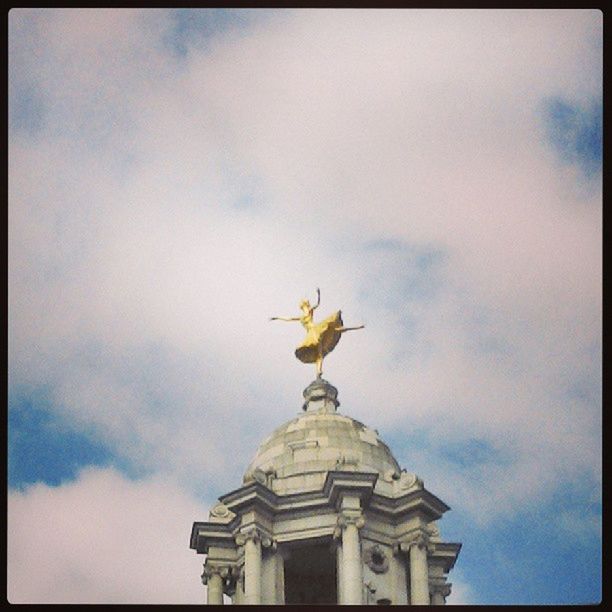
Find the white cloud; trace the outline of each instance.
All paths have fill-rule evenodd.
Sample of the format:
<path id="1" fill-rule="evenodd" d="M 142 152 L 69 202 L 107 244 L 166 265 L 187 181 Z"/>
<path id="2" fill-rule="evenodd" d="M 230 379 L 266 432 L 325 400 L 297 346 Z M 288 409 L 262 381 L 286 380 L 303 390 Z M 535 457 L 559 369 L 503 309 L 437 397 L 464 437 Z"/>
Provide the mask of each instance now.
<path id="1" fill-rule="evenodd" d="M 198 477 L 222 490 L 236 486 L 258 438 L 300 409 L 300 393 L 313 374 L 291 356 L 302 332 L 297 325 L 268 323 L 267 316 L 295 313 L 299 298 L 321 285 L 324 311 L 342 307 L 347 322 L 366 322 L 366 330 L 346 337 L 327 361 L 326 374 L 339 388 L 343 411 L 378 428 L 428 428 L 439 441 L 483 436 L 511 460 L 511 465 L 446 474 L 451 505 L 481 518 L 517 508 L 579 473 L 600 478 L 598 400 L 567 399 L 564 387 L 584 378 L 597 393 L 601 323 L 601 194 L 599 186 L 576 189 L 577 176 L 560 166 L 545 141 L 538 112 L 549 95 L 581 100 L 600 95 L 598 38 L 601 25 L 600 13 L 587 11 L 288 11 L 217 39 L 209 51 L 194 48 L 183 62 L 163 49 L 159 36 L 169 30 L 166 15 L 111 11 L 11 12 L 11 83 L 36 85 L 43 101 L 45 126 L 40 132 L 12 134 L 10 150 L 9 273 L 10 370 L 12 385 L 45 386 L 58 406 L 86 427 L 96 430 L 132 460 L 187 482 L 198 466 Z M 400 255 L 378 261 L 360 246 L 381 237 L 443 252 L 436 293 L 426 299 L 398 282 L 404 270 L 415 265 Z M 420 458 L 426 483 L 444 480 L 433 457 Z M 232 456 L 233 486 L 219 469 Z M 242 197 L 254 197 L 252 206 L 235 206 Z M 409 318 L 415 328 L 410 334 L 400 327 Z M 484 488 L 488 504 L 474 502 Z M 246 441 L 232 454 L 235 438 Z"/>
<path id="2" fill-rule="evenodd" d="M 452 586 L 451 592 L 445 602 L 449 605 L 474 605 L 479 603 L 474 596 L 473 590 L 470 585 L 466 582 L 461 575 L 460 570 L 453 569 L 452 577 L 450 579 Z"/>
<path id="3" fill-rule="evenodd" d="M 189 548 L 189 535 L 192 521 L 206 519 L 207 503 L 197 501 L 170 482 L 157 478 L 140 481 L 129 481 L 114 471 L 88 469 L 73 482 L 56 487 L 37 484 L 22 492 L 8 491 L 8 600 L 14 604 L 77 604 L 197 604 L 205 602 L 205 590 L 199 579 L 203 558 Z"/>

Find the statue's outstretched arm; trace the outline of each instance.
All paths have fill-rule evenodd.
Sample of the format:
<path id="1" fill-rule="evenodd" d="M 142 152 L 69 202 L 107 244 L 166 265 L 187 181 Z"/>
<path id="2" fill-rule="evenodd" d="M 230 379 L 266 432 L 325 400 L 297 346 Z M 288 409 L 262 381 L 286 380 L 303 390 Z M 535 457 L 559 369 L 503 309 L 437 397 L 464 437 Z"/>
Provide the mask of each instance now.
<path id="1" fill-rule="evenodd" d="M 292 321 L 300 321 L 301 317 L 272 317 L 270 318 L 271 322 L 273 320 Z"/>

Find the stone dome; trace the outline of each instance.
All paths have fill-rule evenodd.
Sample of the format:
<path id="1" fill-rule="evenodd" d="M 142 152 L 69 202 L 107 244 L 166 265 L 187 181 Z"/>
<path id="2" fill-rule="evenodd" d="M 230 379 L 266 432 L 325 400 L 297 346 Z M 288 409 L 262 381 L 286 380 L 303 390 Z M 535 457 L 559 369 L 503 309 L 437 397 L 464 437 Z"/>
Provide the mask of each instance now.
<path id="1" fill-rule="evenodd" d="M 354 419 L 337 413 L 337 390 L 325 380 L 318 378 L 304 391 L 305 403 L 303 408 L 306 412 L 278 428 L 261 443 L 244 476 L 245 483 L 255 479 L 262 482 L 279 495 L 322 489 L 328 470 L 343 470 L 379 473 L 381 481 L 389 483 L 400 478 L 400 467 L 387 446 L 373 429 Z"/>

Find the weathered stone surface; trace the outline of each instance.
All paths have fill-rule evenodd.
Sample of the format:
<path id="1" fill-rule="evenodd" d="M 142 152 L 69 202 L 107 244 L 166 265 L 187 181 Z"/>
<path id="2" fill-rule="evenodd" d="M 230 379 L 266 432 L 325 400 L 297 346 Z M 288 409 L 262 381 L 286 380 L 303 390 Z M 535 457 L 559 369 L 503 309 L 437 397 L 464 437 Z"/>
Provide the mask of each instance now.
<path id="1" fill-rule="evenodd" d="M 272 491 L 282 495 L 300 491 L 320 489 L 329 470 L 348 469 L 380 473 L 380 487 L 385 488 L 384 473 L 401 473 L 399 465 L 386 445 L 374 430 L 351 418 L 332 412 L 311 414 L 307 412 L 277 428 L 261 445 L 246 471 L 245 482 L 259 469 L 266 471 L 274 471 L 276 475 L 271 482 Z M 392 485 L 388 490 L 393 491 Z"/>

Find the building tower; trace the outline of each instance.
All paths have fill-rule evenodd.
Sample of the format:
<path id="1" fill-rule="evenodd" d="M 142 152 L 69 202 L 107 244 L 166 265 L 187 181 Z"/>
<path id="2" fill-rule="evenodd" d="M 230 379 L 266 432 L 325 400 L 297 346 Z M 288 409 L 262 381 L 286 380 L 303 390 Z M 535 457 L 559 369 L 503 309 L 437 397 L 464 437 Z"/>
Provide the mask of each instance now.
<path id="1" fill-rule="evenodd" d="M 288 604 L 307 603 L 443 605 L 452 588 L 446 577 L 457 558 L 462 544 L 442 542 L 437 522 L 450 507 L 426 489 L 421 479 L 401 468 L 376 431 L 349 417 L 338 413 L 337 389 L 318 375 L 304 391 L 303 413 L 277 429 L 263 441 L 244 475 L 243 486 L 222 496 L 210 512 L 209 521 L 193 523 L 189 547 L 206 556 L 202 580 L 208 587 L 208 604 L 222 604 L 224 592 L 235 604 Z"/>
<path id="2" fill-rule="evenodd" d="M 299 321 L 306 330 L 306 338 L 294 352 L 299 361 L 316 364 L 317 377 L 304 391 L 303 413 L 280 427 L 263 441 L 245 474 L 242 487 L 220 497 L 220 503 L 212 508 L 208 522 L 194 522 L 189 547 L 207 556 L 202 579 L 208 586 L 208 604 L 221 604 L 225 593 L 236 604 L 444 604 L 451 587 L 446 576 L 456 561 L 461 544 L 442 542 L 436 522 L 450 508 L 426 489 L 418 476 L 402 470 L 376 431 L 351 418 L 338 413 L 337 389 L 321 377 L 323 358 L 334 349 L 343 333 L 365 327 L 345 327 L 339 310 L 317 324 L 312 315 L 321 302 L 319 289 L 314 307 L 306 298 L 300 302 L 300 317 L 276 317 L 272 320 Z"/>

